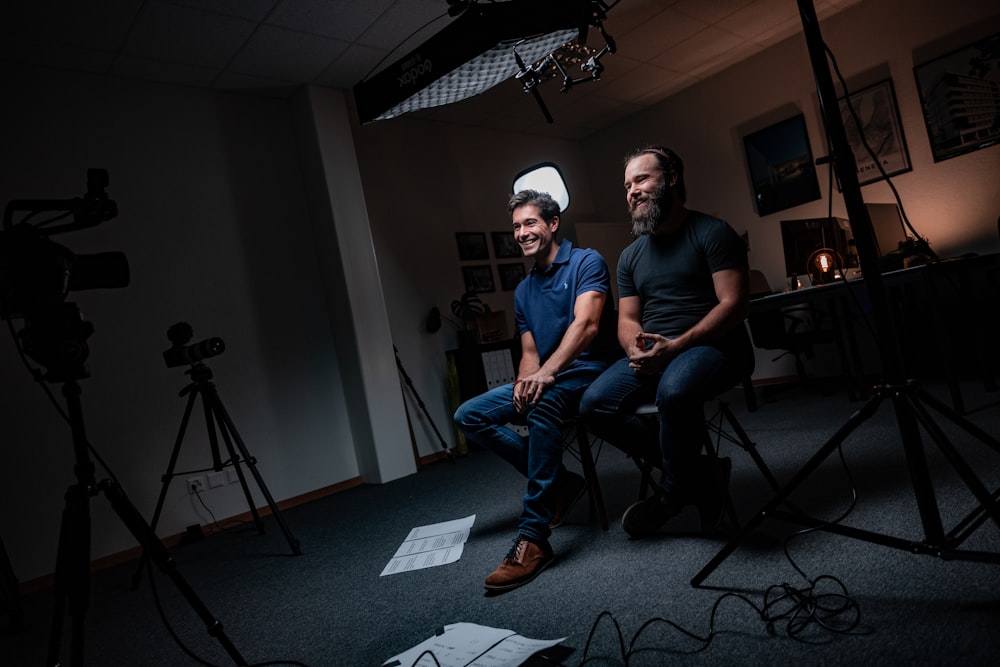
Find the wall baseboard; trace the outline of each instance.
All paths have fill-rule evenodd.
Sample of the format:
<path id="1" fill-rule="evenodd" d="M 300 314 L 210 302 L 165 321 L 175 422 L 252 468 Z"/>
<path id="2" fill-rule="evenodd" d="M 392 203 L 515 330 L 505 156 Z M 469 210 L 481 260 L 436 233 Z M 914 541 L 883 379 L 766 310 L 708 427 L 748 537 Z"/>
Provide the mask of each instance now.
<path id="1" fill-rule="evenodd" d="M 276 503 L 280 512 L 288 509 L 357 487 L 364 483 L 362 477 L 358 476 L 335 484 L 308 492 Z M 92 560 L 90 566 L 90 571 L 95 572 L 139 559 L 144 551 L 140 545 L 129 549 Z M 54 572 L 19 584 L 18 589 L 22 595 L 32 593 L 53 587 Z M 247 511 L 217 521 L 218 528 L 204 532 L 206 536 L 216 534 L 236 525 L 252 521 L 252 512 Z M 181 543 L 187 533 L 183 532 L 161 538 L 161 542 L 168 550 Z M 271 515 L 270 506 L 266 505 L 256 509 L 260 517 Z"/>

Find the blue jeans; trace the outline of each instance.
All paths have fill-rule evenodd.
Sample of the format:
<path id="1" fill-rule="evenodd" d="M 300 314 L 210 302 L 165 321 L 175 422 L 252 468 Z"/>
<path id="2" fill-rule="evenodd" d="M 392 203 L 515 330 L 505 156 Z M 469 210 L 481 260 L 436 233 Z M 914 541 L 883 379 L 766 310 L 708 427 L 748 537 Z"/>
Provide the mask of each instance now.
<path id="1" fill-rule="evenodd" d="M 554 500 L 554 483 L 562 467 L 562 425 L 565 420 L 576 416 L 581 395 L 606 366 L 602 364 L 577 365 L 557 375 L 555 384 L 544 392 L 538 403 L 524 414 L 520 414 L 514 409 L 512 383 L 497 387 L 462 404 L 454 415 L 454 422 L 472 442 L 495 452 L 515 467 L 528 480 L 518 531 L 519 535 L 535 542 L 543 542 L 549 538 Z M 529 432 L 526 437 L 509 428 L 508 423 L 528 424 Z"/>
<path id="2" fill-rule="evenodd" d="M 706 437 L 703 408 L 704 402 L 735 385 L 752 372 L 753 359 L 745 354 L 730 354 L 715 346 L 700 346 L 689 349 L 675 357 L 660 375 L 640 375 L 629 367 L 629 361 L 626 357 L 611 365 L 587 390 L 581 400 L 580 413 L 593 433 L 626 452 L 647 455 L 659 451 L 662 474 L 660 485 L 663 492 L 677 491 L 683 493 L 690 490 L 685 482 L 692 482 L 692 468 Z M 658 426 L 633 414 L 637 407 L 654 402 L 659 412 Z"/>

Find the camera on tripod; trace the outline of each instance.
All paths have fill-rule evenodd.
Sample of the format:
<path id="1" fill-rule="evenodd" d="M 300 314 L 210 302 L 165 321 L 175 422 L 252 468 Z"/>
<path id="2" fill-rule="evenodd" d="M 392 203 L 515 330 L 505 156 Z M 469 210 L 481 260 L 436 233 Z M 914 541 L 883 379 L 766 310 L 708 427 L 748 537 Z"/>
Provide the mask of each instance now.
<path id="1" fill-rule="evenodd" d="M 0 315 L 3 319 L 24 318 L 25 327 L 18 335 L 20 344 L 27 355 L 48 369 L 44 379 L 55 382 L 82 378 L 88 375 L 84 363 L 89 352 L 86 342 L 94 327 L 83 320 L 75 304 L 64 302 L 68 292 L 76 290 L 126 287 L 129 282 L 129 266 L 122 252 L 107 252 L 87 255 L 75 253 L 48 238 L 55 234 L 95 226 L 118 215 L 117 204 L 107 196 L 108 174 L 104 169 L 89 169 L 87 173 L 87 192 L 83 197 L 59 200 L 13 200 L 6 206 L 0 238 Z M 24 213 L 20 220 L 14 221 L 14 213 Z M 44 213 L 52 214 L 41 220 Z"/>
<path id="2" fill-rule="evenodd" d="M 226 349 L 223 339 L 217 337 L 209 338 L 193 344 L 188 344 L 193 335 L 193 328 L 187 322 L 178 322 L 168 328 L 167 335 L 169 340 L 173 343 L 172 347 L 163 352 L 163 357 L 167 367 L 174 367 L 184 365 L 192 365 L 205 359 L 219 355 Z"/>

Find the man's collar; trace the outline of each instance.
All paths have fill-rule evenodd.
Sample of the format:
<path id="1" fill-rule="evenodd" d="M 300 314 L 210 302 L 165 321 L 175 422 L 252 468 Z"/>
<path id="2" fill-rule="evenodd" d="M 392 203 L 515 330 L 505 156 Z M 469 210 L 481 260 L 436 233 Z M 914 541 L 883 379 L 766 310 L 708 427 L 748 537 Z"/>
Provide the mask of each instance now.
<path id="1" fill-rule="evenodd" d="M 565 239 L 560 242 L 559 248 L 555 257 L 551 263 L 543 271 L 539 271 L 539 267 L 535 263 L 531 269 L 537 273 L 543 273 L 549 271 L 555 266 L 567 263 L 570 258 L 572 247 L 572 243 L 568 240 Z"/>

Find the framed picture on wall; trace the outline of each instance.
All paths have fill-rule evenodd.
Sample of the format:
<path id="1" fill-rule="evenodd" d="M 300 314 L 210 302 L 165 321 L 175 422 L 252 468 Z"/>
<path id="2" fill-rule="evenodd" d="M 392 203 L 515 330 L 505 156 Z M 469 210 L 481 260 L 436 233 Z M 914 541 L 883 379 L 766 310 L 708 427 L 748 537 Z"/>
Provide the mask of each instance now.
<path id="1" fill-rule="evenodd" d="M 497 270 L 501 287 L 505 291 L 509 291 L 515 289 L 517 285 L 526 275 L 525 268 L 523 263 L 502 263 L 497 265 Z"/>
<path id="2" fill-rule="evenodd" d="M 754 199 L 758 215 L 763 216 L 821 198 L 820 190 L 803 114 L 799 114 L 744 137 L 744 144 L 749 168 Z"/>
<path id="3" fill-rule="evenodd" d="M 863 185 L 883 179 L 879 163 L 887 176 L 892 176 L 912 170 L 891 78 L 858 91 L 838 100 L 847 137 L 855 159 L 859 184 Z M 877 158 L 878 163 L 872 155 L 872 151 Z"/>
<path id="4" fill-rule="evenodd" d="M 479 293 L 496 291 L 491 265 L 474 265 L 462 267 L 463 276 L 466 292 L 475 292 Z"/>
<path id="5" fill-rule="evenodd" d="M 463 261 L 472 261 L 489 259 L 489 251 L 487 245 L 485 233 L 480 232 L 472 233 L 459 232 L 455 234 L 459 255 L 459 259 Z"/>
<path id="6" fill-rule="evenodd" d="M 915 67 L 914 71 L 925 124 L 935 163 L 995 144 L 1000 140 L 1000 115 L 996 92 L 1000 87 L 1000 32 Z"/>
<path id="7" fill-rule="evenodd" d="M 503 232 L 492 232 L 491 236 L 494 250 L 494 254 L 497 259 L 519 258 L 523 256 L 521 249 L 514 236 L 513 231 L 505 231 Z"/>

